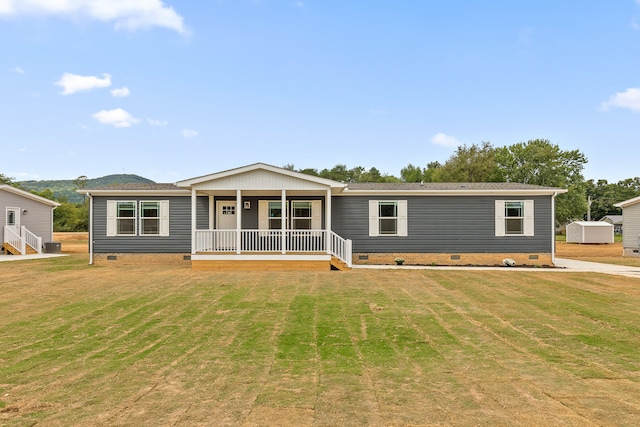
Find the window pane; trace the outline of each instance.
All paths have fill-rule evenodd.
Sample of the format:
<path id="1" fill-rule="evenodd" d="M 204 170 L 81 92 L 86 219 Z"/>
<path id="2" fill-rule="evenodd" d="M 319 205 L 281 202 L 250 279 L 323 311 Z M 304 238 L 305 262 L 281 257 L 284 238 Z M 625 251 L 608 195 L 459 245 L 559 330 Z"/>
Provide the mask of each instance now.
<path id="1" fill-rule="evenodd" d="M 524 234 L 524 220 L 522 219 L 516 219 L 508 218 L 507 220 L 506 218 L 505 230 L 506 234 Z"/>
<path id="2" fill-rule="evenodd" d="M 382 217 L 397 217 L 397 202 L 379 202 L 379 212 L 380 210 L 379 216 Z"/>
<path id="3" fill-rule="evenodd" d="M 293 205 L 293 217 L 296 218 L 310 218 L 311 216 L 311 202 L 295 202 L 294 200 Z"/>
<path id="4" fill-rule="evenodd" d="M 379 230 L 380 234 L 397 234 L 397 219 L 385 219 L 381 218 L 380 220 L 379 218 Z"/>
<path id="5" fill-rule="evenodd" d="M 281 226 L 282 222 L 280 218 L 270 218 L 269 221 L 269 229 L 281 229 Z"/>
<path id="6" fill-rule="evenodd" d="M 506 202 L 505 205 L 505 217 L 523 217 L 524 203 L 525 202 Z"/>
<path id="7" fill-rule="evenodd" d="M 132 235 L 135 233 L 135 219 L 118 219 L 117 224 L 117 234 Z"/>
<path id="8" fill-rule="evenodd" d="M 145 219 L 141 220 L 141 234 L 159 234 L 159 220 L 157 219 Z"/>
<path id="9" fill-rule="evenodd" d="M 118 202 L 117 207 L 117 217 L 122 218 L 135 218 L 136 202 Z"/>
<path id="10" fill-rule="evenodd" d="M 146 218 L 158 218 L 159 216 L 159 202 L 141 202 L 141 217 Z"/>
<path id="11" fill-rule="evenodd" d="M 293 229 L 302 230 L 310 230 L 311 228 L 311 219 L 294 219 L 293 222 Z"/>
<path id="12" fill-rule="evenodd" d="M 281 202 L 269 202 L 268 213 L 268 217 L 271 218 L 281 218 L 282 216 L 282 210 L 281 206 L 282 206 Z"/>

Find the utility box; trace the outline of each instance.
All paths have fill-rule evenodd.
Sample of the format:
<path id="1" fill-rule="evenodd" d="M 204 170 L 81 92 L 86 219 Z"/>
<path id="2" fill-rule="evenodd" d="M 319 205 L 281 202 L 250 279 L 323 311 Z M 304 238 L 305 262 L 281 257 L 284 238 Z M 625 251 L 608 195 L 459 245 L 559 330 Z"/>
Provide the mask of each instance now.
<path id="1" fill-rule="evenodd" d="M 44 252 L 47 253 L 61 253 L 61 243 L 59 242 L 45 242 L 44 245 Z"/>
<path id="2" fill-rule="evenodd" d="M 600 221 L 576 221 L 567 225 L 566 230 L 566 240 L 568 243 L 605 244 L 614 242 L 614 226 L 615 225 Z"/>

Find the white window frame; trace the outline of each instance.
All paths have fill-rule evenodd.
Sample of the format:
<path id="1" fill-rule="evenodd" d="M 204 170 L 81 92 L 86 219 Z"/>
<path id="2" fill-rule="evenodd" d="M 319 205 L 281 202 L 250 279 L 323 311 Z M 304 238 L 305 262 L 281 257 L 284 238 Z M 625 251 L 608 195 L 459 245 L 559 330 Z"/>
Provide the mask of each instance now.
<path id="1" fill-rule="evenodd" d="M 534 236 L 534 200 L 526 200 L 522 199 L 516 200 L 495 200 L 495 236 L 500 237 L 511 237 Z M 510 219 L 521 219 L 523 222 L 523 233 L 517 234 L 508 234 L 506 223 Z M 507 203 L 522 203 L 523 207 L 523 212 L 521 217 L 509 217 L 506 213 Z"/>
<path id="2" fill-rule="evenodd" d="M 106 234 L 109 238 L 118 236 L 125 237 L 134 237 L 138 236 L 151 237 L 161 236 L 164 237 L 169 236 L 170 229 L 169 226 L 169 200 L 107 200 L 107 227 Z M 150 202 L 159 204 L 159 217 L 152 217 L 159 220 L 159 232 L 154 234 L 142 234 L 142 223 L 143 219 L 141 214 L 143 202 L 147 203 Z M 134 234 L 118 234 L 118 221 L 121 219 L 134 219 Z M 133 203 L 135 207 L 134 212 L 134 217 L 118 218 L 118 203 Z"/>
<path id="3" fill-rule="evenodd" d="M 369 236 L 374 237 L 401 237 L 408 236 L 408 204 L 407 200 L 369 200 Z M 396 219 L 396 234 L 382 233 L 380 232 L 380 219 Z M 396 203 L 397 217 L 380 217 L 380 209 L 381 203 Z"/>

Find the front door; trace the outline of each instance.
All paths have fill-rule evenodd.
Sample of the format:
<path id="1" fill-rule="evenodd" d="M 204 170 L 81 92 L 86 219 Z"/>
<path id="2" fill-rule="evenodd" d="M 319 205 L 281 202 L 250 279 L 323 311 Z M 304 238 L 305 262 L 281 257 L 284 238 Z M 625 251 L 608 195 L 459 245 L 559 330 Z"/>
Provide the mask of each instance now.
<path id="1" fill-rule="evenodd" d="M 19 235 L 20 223 L 20 208 L 8 207 L 6 209 L 6 225 L 10 227 Z"/>
<path id="2" fill-rule="evenodd" d="M 215 248 L 218 250 L 236 250 L 236 233 L 235 231 L 237 227 L 236 212 L 236 201 L 218 201 L 216 211 L 216 230 Z"/>

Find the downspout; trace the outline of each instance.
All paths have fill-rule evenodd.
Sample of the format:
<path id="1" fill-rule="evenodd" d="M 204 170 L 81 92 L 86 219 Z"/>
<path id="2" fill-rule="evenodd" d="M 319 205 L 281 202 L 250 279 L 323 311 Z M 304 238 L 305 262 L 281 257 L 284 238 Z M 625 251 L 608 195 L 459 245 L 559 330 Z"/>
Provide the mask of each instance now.
<path id="1" fill-rule="evenodd" d="M 89 192 L 85 193 L 89 198 L 89 236 L 88 240 L 89 246 L 89 265 L 93 265 L 93 251 L 94 247 L 93 236 L 93 198 Z"/>
<path id="2" fill-rule="evenodd" d="M 554 192 L 552 196 L 552 213 L 551 217 L 552 225 L 551 231 L 552 229 L 551 240 L 552 238 L 551 247 L 552 264 L 555 264 L 556 241 L 555 231 L 556 227 L 555 220 L 556 222 L 555 203 L 555 199 L 558 193 Z"/>

